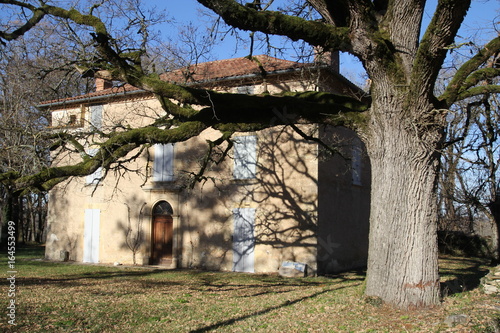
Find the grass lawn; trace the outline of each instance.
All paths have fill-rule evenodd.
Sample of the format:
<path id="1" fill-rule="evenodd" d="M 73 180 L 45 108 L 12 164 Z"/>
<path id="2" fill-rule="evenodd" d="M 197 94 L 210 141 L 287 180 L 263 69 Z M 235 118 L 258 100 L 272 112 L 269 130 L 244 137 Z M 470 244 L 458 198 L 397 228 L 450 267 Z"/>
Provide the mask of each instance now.
<path id="1" fill-rule="evenodd" d="M 0 323 L 0 332 L 256 332 L 494 332 L 500 317 L 500 297 L 484 295 L 477 287 L 480 277 L 485 275 L 487 268 L 481 260 L 455 257 L 446 257 L 441 260 L 443 287 L 445 296 L 442 305 L 434 309 L 415 311 L 397 311 L 363 296 L 363 272 L 351 272 L 329 277 L 285 279 L 275 275 L 245 274 L 184 270 L 169 271 L 140 268 L 100 266 L 42 261 L 44 248 L 38 247 L 17 248 L 16 259 L 16 327 L 8 324 L 7 311 L 9 286 L 7 279 L 3 278 L 1 303 L 4 310 Z M 467 322 L 450 328 L 443 321 L 450 314 L 467 314 Z M 6 276 L 8 269 L 6 256 L 2 255 L 0 262 Z"/>

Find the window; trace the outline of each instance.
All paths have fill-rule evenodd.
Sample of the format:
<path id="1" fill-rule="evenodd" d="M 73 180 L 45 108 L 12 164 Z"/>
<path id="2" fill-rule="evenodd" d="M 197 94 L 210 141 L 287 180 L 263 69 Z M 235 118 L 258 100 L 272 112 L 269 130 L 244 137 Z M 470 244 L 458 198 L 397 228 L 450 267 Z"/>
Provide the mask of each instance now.
<path id="1" fill-rule="evenodd" d="M 103 105 L 92 105 L 89 107 L 90 111 L 90 120 L 91 126 L 92 126 L 97 129 L 101 129 L 102 125 Z"/>
<path id="2" fill-rule="evenodd" d="M 100 166 L 95 172 L 91 174 L 86 176 L 86 184 L 88 185 L 97 184 L 100 180 L 102 177 L 102 169 Z M 97 154 L 98 150 L 97 148 L 87 149 L 87 154 L 93 157 L 94 156 Z"/>
<path id="3" fill-rule="evenodd" d="M 76 126 L 77 124 L 77 116 L 75 115 L 70 115 L 69 126 Z"/>
<path id="4" fill-rule="evenodd" d="M 155 205 L 153 209 L 152 214 L 153 216 L 160 215 L 173 215 L 173 209 L 171 205 L 166 201 L 161 201 Z"/>
<path id="5" fill-rule="evenodd" d="M 254 256 L 255 238 L 254 234 L 255 218 L 255 208 L 237 208 L 233 210 L 234 231 L 233 232 L 233 271 L 240 272 L 254 272 Z"/>
<path id="6" fill-rule="evenodd" d="M 361 177 L 362 167 L 362 150 L 361 143 L 359 142 L 355 142 L 351 148 L 351 158 L 352 180 L 352 184 L 357 185 L 362 185 Z"/>
<path id="7" fill-rule="evenodd" d="M 158 182 L 165 182 L 174 180 L 174 144 L 154 144 L 154 152 L 153 175 L 153 181 Z"/>
<path id="8" fill-rule="evenodd" d="M 256 177 L 257 151 L 257 138 L 254 134 L 250 136 L 239 136 L 235 138 L 234 147 L 234 164 L 233 177 L 236 179 L 251 179 Z"/>
<path id="9" fill-rule="evenodd" d="M 255 86 L 238 86 L 237 89 L 236 88 L 238 94 L 254 94 L 255 88 Z"/>
<path id="10" fill-rule="evenodd" d="M 85 209 L 84 218 L 84 237 L 83 262 L 98 263 L 99 261 L 99 251 L 100 229 L 100 209 Z"/>

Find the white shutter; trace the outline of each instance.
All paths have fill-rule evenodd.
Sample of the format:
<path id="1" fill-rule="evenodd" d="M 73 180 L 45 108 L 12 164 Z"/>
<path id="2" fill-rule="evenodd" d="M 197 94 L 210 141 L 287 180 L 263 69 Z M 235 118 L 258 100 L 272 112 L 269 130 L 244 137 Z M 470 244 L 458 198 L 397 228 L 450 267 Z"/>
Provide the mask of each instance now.
<path id="1" fill-rule="evenodd" d="M 101 129 L 102 125 L 103 107 L 103 105 L 91 105 L 90 108 L 90 121 L 91 125 L 97 129 Z"/>
<path id="2" fill-rule="evenodd" d="M 154 144 L 154 152 L 153 175 L 153 181 L 161 182 L 170 181 L 174 180 L 174 144 Z"/>
<path id="3" fill-rule="evenodd" d="M 255 88 L 255 86 L 240 86 L 236 88 L 238 94 L 254 94 Z"/>
<path id="4" fill-rule="evenodd" d="M 257 151 L 257 136 L 240 136 L 236 138 L 234 144 L 234 166 L 233 175 L 235 179 L 250 179 L 256 177 Z"/>
<path id="5" fill-rule="evenodd" d="M 255 243 L 254 230 L 255 208 L 238 208 L 233 210 L 234 229 L 233 236 L 233 271 L 240 272 L 254 272 L 254 249 Z"/>
<path id="6" fill-rule="evenodd" d="M 86 176 L 85 182 L 87 185 L 96 184 L 98 183 L 102 176 L 102 169 L 100 166 L 95 172 L 91 174 Z M 87 154 L 93 157 L 94 156 L 97 154 L 98 150 L 97 148 L 91 148 L 93 149 L 88 149 Z"/>
<path id="7" fill-rule="evenodd" d="M 100 221 L 100 209 L 85 209 L 84 222 L 84 241 L 83 262 L 97 263 L 99 260 L 99 253 Z"/>
<path id="8" fill-rule="evenodd" d="M 155 144 L 154 147 L 154 152 L 153 173 L 153 180 L 156 181 L 161 181 L 162 179 L 163 153 L 163 145 L 159 144 Z"/>

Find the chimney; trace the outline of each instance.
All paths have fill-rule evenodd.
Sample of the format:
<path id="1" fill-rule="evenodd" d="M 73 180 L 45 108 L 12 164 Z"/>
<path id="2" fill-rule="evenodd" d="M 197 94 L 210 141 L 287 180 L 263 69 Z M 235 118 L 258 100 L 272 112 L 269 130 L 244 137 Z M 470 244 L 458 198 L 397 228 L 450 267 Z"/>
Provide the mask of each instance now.
<path id="1" fill-rule="evenodd" d="M 340 71 L 340 52 L 338 51 L 325 51 L 320 47 L 315 47 L 314 50 L 314 62 L 320 65 L 328 65 L 334 72 L 339 73 Z"/>
<path id="2" fill-rule="evenodd" d="M 95 78 L 95 91 L 100 91 L 114 87 L 113 86 L 112 81 L 107 80 L 99 78 Z"/>

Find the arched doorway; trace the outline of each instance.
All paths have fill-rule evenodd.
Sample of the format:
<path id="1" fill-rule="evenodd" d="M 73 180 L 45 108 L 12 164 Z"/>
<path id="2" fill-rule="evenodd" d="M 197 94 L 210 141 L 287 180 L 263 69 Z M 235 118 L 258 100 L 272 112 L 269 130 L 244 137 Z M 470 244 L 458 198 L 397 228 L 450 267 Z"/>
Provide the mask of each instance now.
<path id="1" fill-rule="evenodd" d="M 153 207 L 152 214 L 152 247 L 151 264 L 169 265 L 172 263 L 173 247 L 173 210 L 171 205 L 166 201 L 160 201 Z"/>

